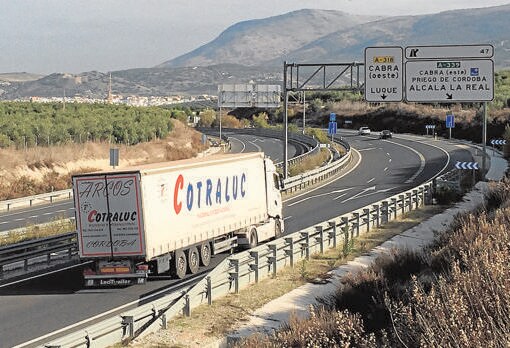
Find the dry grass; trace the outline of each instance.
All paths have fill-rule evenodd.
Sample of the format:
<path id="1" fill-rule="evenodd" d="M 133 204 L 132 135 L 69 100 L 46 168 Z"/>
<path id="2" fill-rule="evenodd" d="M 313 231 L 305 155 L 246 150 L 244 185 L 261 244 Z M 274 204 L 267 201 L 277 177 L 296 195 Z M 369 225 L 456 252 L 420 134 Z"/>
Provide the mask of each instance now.
<path id="1" fill-rule="evenodd" d="M 314 169 L 319 167 L 325 163 L 331 156 L 331 152 L 327 149 L 321 149 L 319 153 L 310 156 L 306 156 L 303 160 L 297 163 L 293 164 L 289 166 L 289 172 L 290 176 L 294 176 Z"/>
<path id="2" fill-rule="evenodd" d="M 335 298 L 325 301 L 326 307 L 320 310 L 312 309 L 310 318 L 305 320 L 292 320 L 288 325 L 271 336 L 250 337 L 242 343 L 242 347 L 278 347 L 285 346 L 302 347 L 306 346 L 407 347 L 509 347 L 510 340 L 510 255 L 510 184 L 504 183 L 497 186 L 488 197 L 493 197 L 491 209 L 498 200 L 503 204 L 498 209 L 473 213 L 459 218 L 451 231 L 445 234 L 423 255 L 406 252 L 396 254 L 378 260 L 375 265 L 366 271 L 347 279 L 343 288 L 339 290 Z"/>
<path id="3" fill-rule="evenodd" d="M 347 245 L 339 245 L 337 249 L 328 249 L 324 255 L 315 254 L 309 261 L 302 261 L 293 268 L 288 267 L 279 272 L 275 278 L 266 279 L 257 284 L 252 285 L 242 290 L 239 295 L 230 295 L 213 302 L 212 306 L 201 306 L 194 310 L 190 318 L 182 317 L 169 321 L 167 330 L 163 330 L 129 345 L 133 347 L 200 347 L 212 342 L 232 331 L 235 327 L 244 322 L 249 314 L 274 299 L 279 297 L 308 282 L 319 282 L 329 277 L 328 272 L 342 264 L 362 254 L 373 247 L 417 224 L 423 220 L 445 209 L 445 206 L 427 206 L 422 209 L 413 211 L 401 218 L 361 236 L 352 243 Z M 260 340 L 253 338 L 254 348 L 265 345 L 278 347 L 282 345 L 271 345 L 268 340 Z M 342 324 L 346 319 L 350 316 L 342 317 Z"/>
<path id="4" fill-rule="evenodd" d="M 69 188 L 71 184 L 70 178 L 73 174 L 109 168 L 109 154 L 110 144 L 88 142 L 84 144 L 70 144 L 63 146 L 29 148 L 25 151 L 13 149 L 0 149 L 0 175 L 2 179 L 0 183 L 0 200 L 4 200 Z M 207 148 L 201 142 L 201 134 L 173 119 L 174 127 L 169 136 L 165 139 L 142 143 L 132 146 L 119 145 L 120 152 L 120 167 L 145 163 L 168 161 L 193 157 Z"/>
<path id="5" fill-rule="evenodd" d="M 60 218 L 56 218 L 51 222 L 47 225 L 27 225 L 25 232 L 21 233 L 10 231 L 5 235 L 0 236 L 0 246 L 2 246 L 17 243 L 34 239 L 38 239 L 57 235 L 67 233 L 75 229 L 75 223 L 71 221 Z"/>

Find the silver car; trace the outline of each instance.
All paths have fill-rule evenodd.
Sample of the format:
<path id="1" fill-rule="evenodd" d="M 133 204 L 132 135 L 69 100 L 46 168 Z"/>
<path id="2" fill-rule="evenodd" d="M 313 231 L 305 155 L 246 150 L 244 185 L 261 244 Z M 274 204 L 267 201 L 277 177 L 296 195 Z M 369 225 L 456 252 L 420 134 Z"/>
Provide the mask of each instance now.
<path id="1" fill-rule="evenodd" d="M 367 135 L 371 134 L 371 131 L 369 127 L 360 127 L 358 133 L 360 135 Z"/>

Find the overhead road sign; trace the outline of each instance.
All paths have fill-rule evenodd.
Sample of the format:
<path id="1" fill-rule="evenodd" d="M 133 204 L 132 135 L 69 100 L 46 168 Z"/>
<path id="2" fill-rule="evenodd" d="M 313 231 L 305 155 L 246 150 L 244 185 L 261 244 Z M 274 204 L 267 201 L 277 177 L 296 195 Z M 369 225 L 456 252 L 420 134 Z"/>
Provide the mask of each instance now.
<path id="1" fill-rule="evenodd" d="M 487 44 L 480 45 L 450 45 L 428 46 L 407 46 L 405 49 L 405 55 L 406 59 L 434 59 L 457 58 L 480 58 L 489 59 L 494 56 L 494 46 Z"/>
<path id="2" fill-rule="evenodd" d="M 502 139 L 492 139 L 491 142 L 492 145 L 506 145 L 506 140 Z"/>
<path id="3" fill-rule="evenodd" d="M 457 161 L 455 165 L 455 168 L 461 170 L 467 170 L 465 169 L 473 170 L 477 170 L 479 169 L 478 164 L 477 162 L 463 162 Z"/>
<path id="4" fill-rule="evenodd" d="M 385 46 L 387 47 L 369 47 L 365 48 L 365 98 L 366 102 L 399 102 L 403 100 L 403 47 Z"/>
<path id="5" fill-rule="evenodd" d="M 221 107 L 233 108 L 254 107 L 276 108 L 280 106 L 281 94 L 281 85 L 267 85 L 245 84 L 222 84 L 218 86 L 218 106 Z"/>
<path id="6" fill-rule="evenodd" d="M 409 102 L 463 102 L 492 101 L 494 98 L 494 62 L 489 59 L 437 59 L 433 60 L 410 60 L 406 62 L 405 76 L 406 92 L 406 100 Z"/>

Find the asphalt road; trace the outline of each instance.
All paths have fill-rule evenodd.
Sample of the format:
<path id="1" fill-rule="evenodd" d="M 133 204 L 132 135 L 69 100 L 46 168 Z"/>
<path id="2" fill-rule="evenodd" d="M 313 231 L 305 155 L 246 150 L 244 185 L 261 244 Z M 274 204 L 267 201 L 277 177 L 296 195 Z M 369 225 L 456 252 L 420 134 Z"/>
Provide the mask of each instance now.
<path id="1" fill-rule="evenodd" d="M 340 176 L 307 193 L 297 195 L 285 201 L 284 206 L 286 233 L 291 233 L 366 205 L 405 190 L 429 179 L 452 166 L 456 160 L 465 161 L 472 159 L 470 152 L 464 147 L 422 138 L 399 137 L 389 140 L 380 140 L 375 137 L 344 134 L 344 139 L 350 143 L 354 150 L 355 155 L 351 163 Z M 76 268 L 8 287 L 0 288 L 0 312 L 2 320 L 0 324 L 0 347 L 9 347 L 52 332 L 128 303 L 135 305 L 145 297 L 163 287 L 175 284 L 176 280 L 162 279 L 152 281 L 143 286 L 97 290 L 87 290 L 81 289 L 80 269 Z M 259 145 L 259 141 L 245 141 L 245 147 Z M 214 261 L 219 262 L 225 255 L 214 256 Z M 409 139 L 420 139 L 419 143 Z"/>

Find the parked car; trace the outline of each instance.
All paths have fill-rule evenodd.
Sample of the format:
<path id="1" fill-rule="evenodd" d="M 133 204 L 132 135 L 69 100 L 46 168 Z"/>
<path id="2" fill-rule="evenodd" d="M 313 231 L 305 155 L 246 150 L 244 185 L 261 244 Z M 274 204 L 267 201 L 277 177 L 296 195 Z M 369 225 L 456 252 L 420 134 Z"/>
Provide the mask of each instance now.
<path id="1" fill-rule="evenodd" d="M 369 127 L 360 127 L 358 133 L 360 135 L 367 135 L 371 134 L 371 131 Z"/>
<path id="2" fill-rule="evenodd" d="M 379 137 L 381 139 L 386 139 L 390 138 L 390 139 L 392 138 L 392 134 L 391 131 L 387 130 L 384 130 L 380 132 Z"/>

